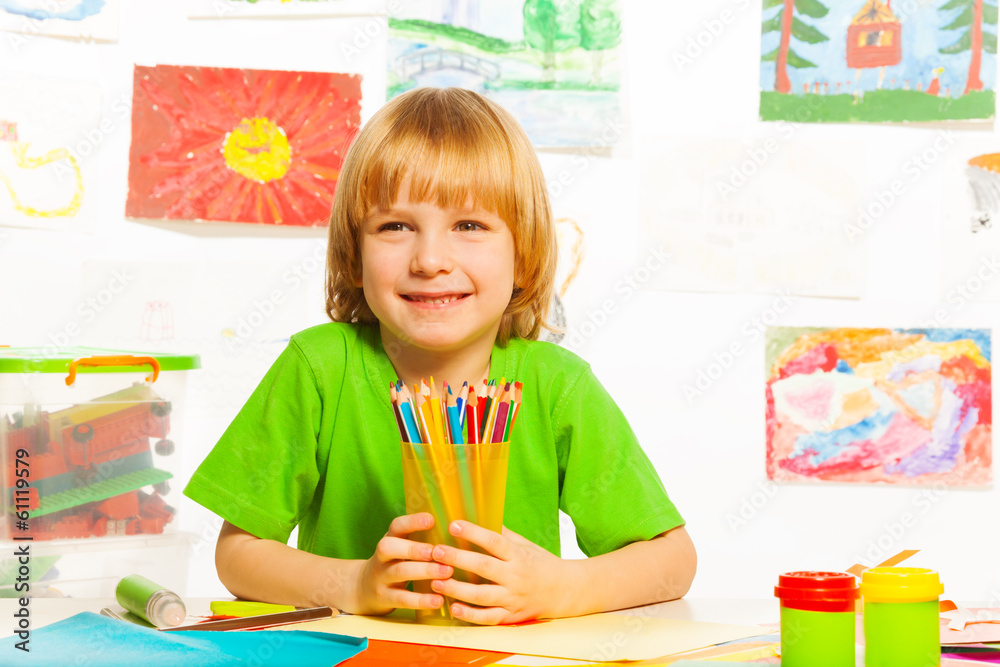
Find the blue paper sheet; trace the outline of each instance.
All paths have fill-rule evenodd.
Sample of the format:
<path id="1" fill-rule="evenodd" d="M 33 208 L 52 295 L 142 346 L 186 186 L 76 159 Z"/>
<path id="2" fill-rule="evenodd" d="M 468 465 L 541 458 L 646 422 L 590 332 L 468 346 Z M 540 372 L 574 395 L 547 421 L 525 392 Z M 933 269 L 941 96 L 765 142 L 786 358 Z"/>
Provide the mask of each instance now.
<path id="1" fill-rule="evenodd" d="M 201 667 L 232 665 L 264 667 L 332 667 L 364 650 L 368 639 L 308 631 L 274 631 L 262 630 L 249 632 L 191 631 L 160 632 L 89 612 L 85 612 L 30 632 L 29 653 L 15 648 L 21 639 L 14 635 L 0 640 L 0 664 L 36 667 L 96 666 L 107 667 L 176 667 L 180 665 L 197 665 Z"/>

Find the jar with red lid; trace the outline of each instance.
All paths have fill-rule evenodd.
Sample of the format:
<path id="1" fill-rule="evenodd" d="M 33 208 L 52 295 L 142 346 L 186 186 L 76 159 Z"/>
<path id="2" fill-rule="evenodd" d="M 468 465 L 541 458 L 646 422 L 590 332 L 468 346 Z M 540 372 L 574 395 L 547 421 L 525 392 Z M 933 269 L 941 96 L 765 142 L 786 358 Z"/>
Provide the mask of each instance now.
<path id="1" fill-rule="evenodd" d="M 859 595 L 858 582 L 852 574 L 840 572 L 799 571 L 779 575 L 779 583 L 775 588 L 775 596 L 780 599 L 781 623 L 781 650 L 783 667 L 855 667 L 855 605 Z"/>

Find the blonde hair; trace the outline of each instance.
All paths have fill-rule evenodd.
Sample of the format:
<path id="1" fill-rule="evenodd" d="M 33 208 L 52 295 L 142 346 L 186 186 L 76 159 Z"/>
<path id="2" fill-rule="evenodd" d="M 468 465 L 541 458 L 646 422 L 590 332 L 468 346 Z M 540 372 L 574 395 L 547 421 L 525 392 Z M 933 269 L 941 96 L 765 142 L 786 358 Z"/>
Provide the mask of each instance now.
<path id="1" fill-rule="evenodd" d="M 412 201 L 432 201 L 442 208 L 462 207 L 471 201 L 505 220 L 512 234 L 515 252 L 515 290 L 502 318 L 497 340 L 502 346 L 512 337 L 535 339 L 546 322 L 555 275 L 557 253 L 554 226 L 544 178 L 532 145 L 515 119 L 499 105 L 471 91 L 455 88 L 419 88 L 400 95 L 381 108 L 358 134 L 346 155 L 338 182 L 330 221 L 326 281 L 326 312 L 333 321 L 375 324 L 377 320 L 356 282 L 361 273 L 360 229 L 372 211 L 391 208 L 402 183 L 409 177 L 409 191 Z"/>

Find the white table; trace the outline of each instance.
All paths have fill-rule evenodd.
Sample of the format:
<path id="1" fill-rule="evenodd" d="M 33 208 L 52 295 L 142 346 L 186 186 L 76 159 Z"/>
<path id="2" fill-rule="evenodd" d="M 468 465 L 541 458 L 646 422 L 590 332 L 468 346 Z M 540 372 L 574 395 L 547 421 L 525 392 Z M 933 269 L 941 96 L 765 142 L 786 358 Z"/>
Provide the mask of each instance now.
<path id="1" fill-rule="evenodd" d="M 620 611 L 615 613 L 640 615 L 648 617 L 745 625 L 755 625 L 763 623 L 777 623 L 779 619 L 779 609 L 777 600 L 751 600 L 711 599 L 691 600 L 683 599 Z M 120 610 L 120 605 L 112 598 L 33 598 L 29 606 L 32 631 L 84 611 L 98 613 L 104 606 Z M 521 665 L 574 665 L 577 661 L 542 658 L 530 656 L 513 656 L 497 664 L 509 663 Z M 210 614 L 209 606 L 211 601 L 220 598 L 185 598 L 188 614 L 194 616 L 206 616 Z M 0 599 L 0 617 L 10 619 L 19 606 L 16 599 Z M 768 630 L 762 628 L 761 634 L 767 634 Z"/>

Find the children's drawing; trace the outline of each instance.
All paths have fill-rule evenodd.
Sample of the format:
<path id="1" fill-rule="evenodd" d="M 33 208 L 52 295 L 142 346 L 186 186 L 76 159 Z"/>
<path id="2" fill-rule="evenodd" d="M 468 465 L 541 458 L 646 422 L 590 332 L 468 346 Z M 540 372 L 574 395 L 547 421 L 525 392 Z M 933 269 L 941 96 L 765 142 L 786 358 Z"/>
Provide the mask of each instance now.
<path id="1" fill-rule="evenodd" d="M 613 144 L 619 139 L 622 113 L 619 95 L 620 79 L 618 53 L 621 40 L 621 10 L 619 0 L 432 0 L 428 2 L 405 0 L 390 5 L 388 97 L 419 86 L 454 86 L 472 89 L 500 103 L 517 117 L 536 147 L 575 147 Z"/>
<path id="2" fill-rule="evenodd" d="M 752 139 L 644 139 L 640 173 L 640 245 L 671 256 L 670 261 L 653 273 L 647 287 L 670 290 L 774 293 L 849 298 L 860 298 L 864 284 L 866 244 L 865 234 L 848 235 L 864 202 L 864 148 L 850 143 L 812 143 L 775 137 Z"/>
<path id="3" fill-rule="evenodd" d="M 805 122 L 891 122 L 990 119 L 994 117 L 998 7 L 995 0 L 934 0 L 930 2 L 898 2 L 893 6 L 891 0 L 765 0 L 762 36 L 760 119 Z"/>
<path id="4" fill-rule="evenodd" d="M 967 176 L 974 203 L 974 211 L 970 222 L 970 226 L 973 233 L 992 228 L 993 222 L 1000 213 L 1000 152 L 972 157 L 968 162 Z"/>
<path id="5" fill-rule="evenodd" d="M 767 382 L 767 472 L 770 479 L 784 481 L 876 482 L 960 486 L 981 486 L 990 483 L 992 476 L 991 342 L 989 329 L 873 329 L 769 327 L 766 334 Z"/>
<path id="6" fill-rule="evenodd" d="M 105 41 L 117 40 L 120 0 L 0 0 L 0 29 L 33 35 L 38 34 L 54 36 Z M 27 38 L 11 38 L 12 45 L 17 45 L 18 41 Z"/>
<path id="7" fill-rule="evenodd" d="M 941 277 L 939 301 L 947 305 L 949 311 L 961 309 L 968 302 L 1000 302 L 1000 280 L 996 279 L 1000 271 L 1000 197 L 1000 142 L 988 139 L 970 137 L 957 139 L 944 156 L 944 179 L 941 233 L 939 247 L 941 263 Z"/>
<path id="8" fill-rule="evenodd" d="M 95 204 L 84 193 L 93 191 L 96 167 L 94 156 L 98 148 L 89 140 L 100 123 L 100 93 L 97 87 L 84 84 L 36 81 L 23 77 L 0 78 L 0 225 L 82 231 L 88 231 L 96 218 Z"/>
<path id="9" fill-rule="evenodd" d="M 386 8 L 386 0 L 188 0 L 188 18 L 216 18 L 220 19 L 264 17 L 278 18 L 285 17 L 326 16 L 372 14 L 384 12 Z"/>
<path id="10" fill-rule="evenodd" d="M 129 182 L 126 215 L 133 218 L 224 221 L 309 226 L 326 226 L 343 157 L 359 124 L 360 76 L 347 74 L 169 66 L 135 67 Z"/>
<path id="11" fill-rule="evenodd" d="M 169 302 L 161 300 L 148 301 L 142 314 L 142 320 L 140 328 L 139 338 L 144 341 L 155 341 L 172 340 L 174 336 L 173 309 Z"/>
<path id="12" fill-rule="evenodd" d="M 568 320 L 564 300 L 581 267 L 584 254 L 584 234 L 579 224 L 571 218 L 560 218 L 555 220 L 557 237 L 558 257 L 555 281 L 555 289 L 553 293 L 551 309 L 548 315 L 548 323 L 562 331 L 551 331 L 543 329 L 541 339 L 558 344 L 564 339 Z"/>

